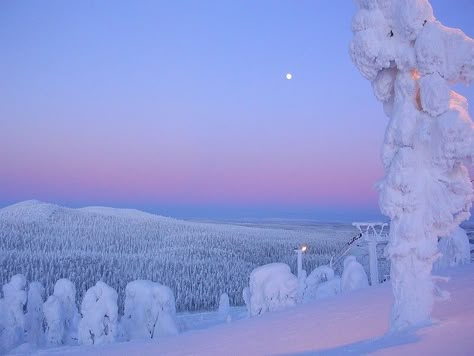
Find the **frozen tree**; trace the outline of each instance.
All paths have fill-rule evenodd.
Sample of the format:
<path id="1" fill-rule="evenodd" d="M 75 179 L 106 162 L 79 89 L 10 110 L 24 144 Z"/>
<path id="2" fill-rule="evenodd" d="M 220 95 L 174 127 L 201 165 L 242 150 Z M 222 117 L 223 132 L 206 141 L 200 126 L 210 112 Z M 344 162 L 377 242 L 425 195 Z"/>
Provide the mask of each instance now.
<path id="1" fill-rule="evenodd" d="M 178 333 L 178 328 L 175 319 L 175 300 L 174 295 L 170 288 L 159 283 L 143 280 L 137 280 L 127 284 L 124 315 L 121 320 L 122 326 L 129 339 L 144 338 L 154 338 L 158 336 L 174 335 Z"/>
<path id="2" fill-rule="evenodd" d="M 470 263 L 471 256 L 470 253 L 470 246 L 469 239 L 464 229 L 458 227 L 448 236 L 440 238 L 438 245 L 441 255 L 435 262 L 434 269 L 441 270 L 446 268 Z"/>
<path id="3" fill-rule="evenodd" d="M 341 290 L 344 292 L 351 291 L 367 287 L 369 286 L 368 282 L 368 278 L 366 273 L 362 265 L 357 261 L 355 256 L 347 256 L 344 261 L 344 269 L 341 278 Z"/>
<path id="4" fill-rule="evenodd" d="M 45 324 L 45 338 L 46 344 L 50 346 L 54 346 L 63 344 L 63 340 L 65 325 L 65 318 L 62 304 L 59 298 L 53 295 L 48 297 L 46 301 L 43 305 L 43 309 Z"/>
<path id="5" fill-rule="evenodd" d="M 40 282 L 31 282 L 28 287 L 27 308 L 27 312 L 25 316 L 26 322 L 26 337 L 28 342 L 35 345 L 42 345 L 44 340 L 44 332 L 43 328 L 44 318 L 43 310 L 44 296 L 45 292 L 44 288 Z"/>
<path id="6" fill-rule="evenodd" d="M 82 318 L 79 324 L 79 329 L 78 336 L 80 344 L 97 344 L 113 342 L 117 334 L 118 310 L 117 302 L 118 296 L 116 291 L 103 282 L 99 281 L 96 285 L 87 290 L 81 305 L 81 310 Z"/>
<path id="7" fill-rule="evenodd" d="M 315 297 L 315 299 L 323 299 L 335 296 L 341 292 L 341 278 L 338 276 L 333 276 L 335 277 L 327 281 L 320 284 L 316 290 Z"/>
<path id="8" fill-rule="evenodd" d="M 357 11 L 353 19 L 352 28 L 354 34 L 350 47 L 351 58 L 363 76 L 371 82 L 375 95 L 383 104 L 385 112 L 390 119 L 385 136 L 382 154 L 385 176 L 379 185 L 380 193 L 380 206 L 383 213 L 391 218 L 390 239 L 386 252 L 391 261 L 391 279 L 395 300 L 392 310 L 391 325 L 392 331 L 429 321 L 434 299 L 434 284 L 431 274 L 433 263 L 438 256 L 437 245 L 438 237 L 447 235 L 464 220 L 468 218 L 473 196 L 473 192 L 466 164 L 471 163 L 474 151 L 473 140 L 473 124 L 468 113 L 466 99 L 450 89 L 449 85 L 459 82 L 470 83 L 474 76 L 474 41 L 466 36 L 462 31 L 445 27 L 435 19 L 429 0 L 356 0 Z"/>
<path id="9" fill-rule="evenodd" d="M 264 313 L 268 311 L 273 311 L 296 305 L 297 295 L 298 281 L 297 277 L 292 274 L 289 266 L 283 263 L 272 263 L 255 268 L 250 274 L 249 293 L 249 302 L 247 306 L 250 316 L 256 316 Z"/>
<path id="10" fill-rule="evenodd" d="M 78 326 L 80 318 L 75 301 L 76 290 L 74 284 L 67 279 L 61 279 L 56 282 L 53 295 L 49 297 L 43 306 L 43 310 L 46 324 L 46 340 L 49 345 L 72 344 L 77 343 L 77 336 Z"/>
<path id="11" fill-rule="evenodd" d="M 317 299 L 321 299 L 339 293 L 340 289 L 340 281 L 339 277 L 334 283 L 333 281 L 335 277 L 334 270 L 327 265 L 323 265 L 315 268 L 308 276 L 305 281 L 305 286 L 303 298 L 303 302 L 306 302 Z"/>
<path id="12" fill-rule="evenodd" d="M 78 326 L 80 318 L 77 307 L 76 302 L 76 289 L 74 285 L 70 280 L 66 279 L 61 279 L 56 282 L 54 289 L 54 296 L 58 297 L 61 302 L 63 307 L 65 327 L 64 330 L 64 338 L 63 340 L 64 344 L 73 344 L 77 342 L 77 334 Z"/>
<path id="13" fill-rule="evenodd" d="M 229 297 L 227 293 L 223 293 L 220 297 L 218 310 L 219 318 L 223 320 L 227 320 L 229 316 L 230 310 L 230 304 Z"/>
<path id="14" fill-rule="evenodd" d="M 22 343 L 24 339 L 25 321 L 23 310 L 27 300 L 27 294 L 25 290 L 26 284 L 25 276 L 18 274 L 11 277 L 10 282 L 4 285 L 2 289 L 3 293 L 3 298 L 0 302 L 0 350 L 7 351 Z"/>

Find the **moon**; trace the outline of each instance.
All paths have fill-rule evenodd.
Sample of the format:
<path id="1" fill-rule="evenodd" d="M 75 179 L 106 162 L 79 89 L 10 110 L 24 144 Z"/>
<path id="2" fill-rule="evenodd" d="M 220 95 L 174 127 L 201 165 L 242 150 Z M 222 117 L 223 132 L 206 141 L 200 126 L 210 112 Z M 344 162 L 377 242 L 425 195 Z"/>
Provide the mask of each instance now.
<path id="1" fill-rule="evenodd" d="M 292 75 L 291 73 L 287 73 L 286 75 L 286 79 L 289 80 L 291 80 L 293 76 Z"/>

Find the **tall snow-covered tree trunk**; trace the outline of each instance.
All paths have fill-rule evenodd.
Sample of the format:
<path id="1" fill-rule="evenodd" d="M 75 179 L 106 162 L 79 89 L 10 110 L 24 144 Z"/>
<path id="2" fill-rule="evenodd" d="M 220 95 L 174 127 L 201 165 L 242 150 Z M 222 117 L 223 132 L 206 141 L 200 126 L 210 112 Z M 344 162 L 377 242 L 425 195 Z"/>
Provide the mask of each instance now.
<path id="1" fill-rule="evenodd" d="M 447 235 L 464 220 L 468 218 L 473 196 L 472 188 L 468 172 L 464 165 L 471 162 L 474 155 L 474 128 L 468 113 L 466 99 L 449 89 L 448 85 L 457 82 L 470 83 L 474 77 L 474 42 L 460 31 L 444 27 L 434 18 L 431 6 L 427 0 L 357 0 L 358 9 L 352 24 L 354 35 L 350 48 L 353 61 L 366 79 L 370 80 L 376 97 L 383 102 L 385 112 L 390 119 L 386 132 L 382 154 L 385 176 L 379 185 L 380 193 L 380 206 L 383 213 L 391 218 L 390 241 L 386 251 L 391 260 L 391 278 L 395 301 L 392 309 L 391 328 L 397 330 L 429 321 L 434 301 L 434 284 L 431 274 L 433 263 L 438 256 L 437 237 Z"/>

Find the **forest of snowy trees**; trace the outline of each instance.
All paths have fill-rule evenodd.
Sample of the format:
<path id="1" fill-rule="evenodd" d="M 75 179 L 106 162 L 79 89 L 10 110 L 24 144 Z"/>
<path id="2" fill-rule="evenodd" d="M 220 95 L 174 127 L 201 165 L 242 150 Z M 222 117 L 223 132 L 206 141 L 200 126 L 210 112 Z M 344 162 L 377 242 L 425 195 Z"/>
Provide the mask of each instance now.
<path id="1" fill-rule="evenodd" d="M 243 305 L 242 290 L 247 283 L 250 272 L 257 266 L 273 262 L 282 262 L 288 264 L 294 272 L 296 265 L 295 247 L 306 242 L 310 247 L 304 257 L 305 268 L 310 271 L 320 265 L 327 264 L 332 256 L 355 234 L 351 226 L 335 226 L 322 232 L 309 229 L 289 230 L 187 222 L 135 211 L 101 208 L 71 209 L 33 201 L 20 203 L 0 210 L 0 264 L 4 272 L 0 275 L 0 284 L 6 284 L 14 274 L 23 274 L 28 280 L 41 282 L 48 293 L 52 292 L 55 282 L 61 278 L 69 278 L 77 288 L 77 299 L 81 300 L 85 292 L 99 280 L 108 284 L 118 292 L 119 310 L 123 309 L 126 283 L 139 279 L 159 281 L 175 292 L 177 311 L 209 310 L 216 308 L 219 295 L 227 292 L 231 305 Z"/>

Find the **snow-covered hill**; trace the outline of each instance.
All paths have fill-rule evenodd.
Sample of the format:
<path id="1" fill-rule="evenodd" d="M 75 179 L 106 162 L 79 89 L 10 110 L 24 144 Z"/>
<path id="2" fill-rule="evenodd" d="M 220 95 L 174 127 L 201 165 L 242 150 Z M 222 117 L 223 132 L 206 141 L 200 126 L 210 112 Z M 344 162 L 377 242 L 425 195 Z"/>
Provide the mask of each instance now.
<path id="1" fill-rule="evenodd" d="M 269 313 L 255 318 L 242 320 L 202 330 L 186 332 L 180 335 L 154 341 L 118 343 L 105 346 L 64 348 L 40 351 L 40 355 L 187 355 L 273 355 L 280 354 L 313 355 L 318 354 L 331 355 L 352 354 L 357 355 L 371 353 L 385 355 L 471 355 L 474 347 L 474 304 L 472 300 L 474 293 L 474 264 L 448 270 L 444 273 L 452 278 L 443 287 L 451 293 L 450 301 L 436 303 L 432 324 L 419 329 L 408 330 L 404 333 L 386 334 L 391 304 L 393 300 L 390 285 L 385 284 L 302 305 L 280 312 Z"/>
<path id="2" fill-rule="evenodd" d="M 299 230 L 296 225 L 289 229 L 252 226 L 184 221 L 133 210 L 93 207 L 73 209 L 35 201 L 27 201 L 0 209 L 0 284 L 5 284 L 13 274 L 23 273 L 29 281 L 40 280 L 46 287 L 47 293 L 51 294 L 53 284 L 60 278 L 67 278 L 74 282 L 78 291 L 77 300 L 81 300 L 84 292 L 101 279 L 119 292 L 119 305 L 123 305 L 124 288 L 128 282 L 138 279 L 148 279 L 161 282 L 174 290 L 178 311 L 205 310 L 215 309 L 220 294 L 228 292 L 232 305 L 243 305 L 242 292 L 252 269 L 260 265 L 272 262 L 284 262 L 295 268 L 296 259 L 293 250 L 299 243 L 308 243 L 310 248 L 304 260 L 305 267 L 309 272 L 315 267 L 328 262 L 332 254 L 354 235 L 354 229 L 350 226 L 319 225 L 310 228 L 306 225 Z"/>

